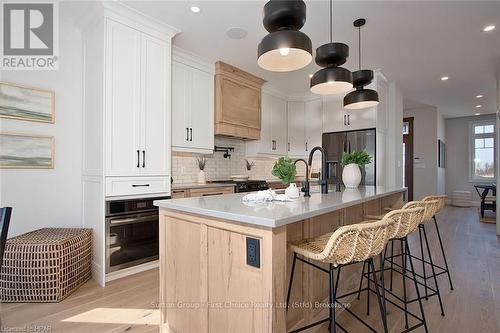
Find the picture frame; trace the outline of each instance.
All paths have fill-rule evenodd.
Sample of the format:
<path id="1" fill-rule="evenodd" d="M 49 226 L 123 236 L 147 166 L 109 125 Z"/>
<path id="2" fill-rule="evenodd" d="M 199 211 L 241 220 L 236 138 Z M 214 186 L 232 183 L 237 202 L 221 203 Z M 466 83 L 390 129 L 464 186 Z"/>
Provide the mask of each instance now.
<path id="1" fill-rule="evenodd" d="M 22 134 L 0 133 L 0 169 L 54 169 L 55 151 L 55 140 L 53 136 L 30 135 Z"/>
<path id="2" fill-rule="evenodd" d="M 0 117 L 4 118 L 28 121 L 48 123 L 55 123 L 55 93 L 54 91 L 25 86 L 11 83 L 0 82 Z"/>

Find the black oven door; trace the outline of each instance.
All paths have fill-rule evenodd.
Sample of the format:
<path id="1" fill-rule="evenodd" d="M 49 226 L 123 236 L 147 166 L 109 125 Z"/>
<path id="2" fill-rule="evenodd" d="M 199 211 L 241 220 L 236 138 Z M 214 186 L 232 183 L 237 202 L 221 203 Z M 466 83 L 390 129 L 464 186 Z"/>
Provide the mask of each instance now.
<path id="1" fill-rule="evenodd" d="M 158 259 L 159 253 L 159 220 L 157 212 L 149 212 L 151 213 L 131 214 L 113 217 L 106 218 L 106 247 L 107 273 Z"/>

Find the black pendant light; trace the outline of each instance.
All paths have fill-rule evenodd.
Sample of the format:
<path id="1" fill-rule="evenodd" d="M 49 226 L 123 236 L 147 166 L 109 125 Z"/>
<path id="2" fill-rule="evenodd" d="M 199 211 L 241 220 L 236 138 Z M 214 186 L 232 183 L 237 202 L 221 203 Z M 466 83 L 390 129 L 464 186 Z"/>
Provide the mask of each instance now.
<path id="1" fill-rule="evenodd" d="M 352 89 L 352 73 L 345 68 L 339 66 L 345 63 L 349 55 L 349 46 L 343 43 L 333 43 L 333 2 L 330 0 L 330 43 L 322 45 L 316 49 L 315 63 L 324 68 L 316 72 L 310 79 L 310 84 L 311 92 L 318 94 L 325 95 L 344 93 Z"/>
<path id="2" fill-rule="evenodd" d="M 312 61 L 312 44 L 310 38 L 300 30 L 306 22 L 306 6 L 303 0 L 271 0 L 265 4 L 263 12 L 263 24 L 269 34 L 262 39 L 258 46 L 258 65 L 267 70 L 279 72 L 293 71 L 307 66 Z"/>
<path id="3" fill-rule="evenodd" d="M 365 19 L 361 18 L 354 21 L 354 26 L 358 28 L 358 32 L 359 60 L 358 58 L 359 66 L 359 70 L 352 73 L 354 86 L 356 89 L 345 96 L 343 102 L 346 109 L 354 110 L 359 109 L 363 109 L 375 106 L 379 103 L 379 99 L 377 91 L 370 89 L 366 89 L 363 87 L 373 82 L 374 74 L 372 70 L 361 70 L 361 27 L 367 23 Z"/>

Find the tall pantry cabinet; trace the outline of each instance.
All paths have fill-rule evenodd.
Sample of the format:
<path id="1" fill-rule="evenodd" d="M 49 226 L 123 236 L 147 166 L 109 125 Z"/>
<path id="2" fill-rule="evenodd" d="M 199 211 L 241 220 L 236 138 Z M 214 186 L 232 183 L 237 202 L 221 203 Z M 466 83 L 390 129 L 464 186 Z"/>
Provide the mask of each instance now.
<path id="1" fill-rule="evenodd" d="M 150 197 L 170 195 L 171 121 L 171 40 L 177 30 L 115 2 L 97 2 L 82 24 L 84 88 L 83 145 L 83 225 L 94 229 L 94 248 L 92 268 L 93 276 L 101 285 L 105 285 L 105 201 L 126 197 Z"/>

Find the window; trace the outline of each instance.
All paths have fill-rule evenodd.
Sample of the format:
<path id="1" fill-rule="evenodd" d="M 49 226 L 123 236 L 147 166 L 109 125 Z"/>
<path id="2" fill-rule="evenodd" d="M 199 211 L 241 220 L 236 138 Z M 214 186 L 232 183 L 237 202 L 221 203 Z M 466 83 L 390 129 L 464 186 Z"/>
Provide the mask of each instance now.
<path id="1" fill-rule="evenodd" d="M 470 158 L 470 181 L 495 181 L 495 124 L 494 120 L 489 122 L 475 122 L 471 123 Z"/>

